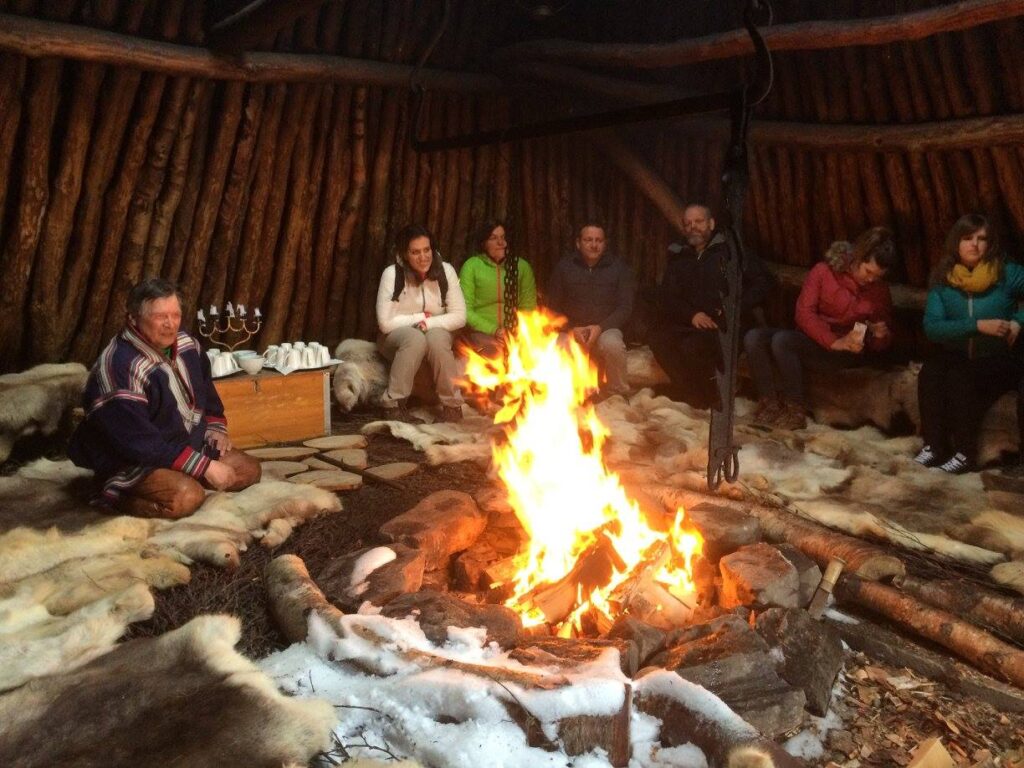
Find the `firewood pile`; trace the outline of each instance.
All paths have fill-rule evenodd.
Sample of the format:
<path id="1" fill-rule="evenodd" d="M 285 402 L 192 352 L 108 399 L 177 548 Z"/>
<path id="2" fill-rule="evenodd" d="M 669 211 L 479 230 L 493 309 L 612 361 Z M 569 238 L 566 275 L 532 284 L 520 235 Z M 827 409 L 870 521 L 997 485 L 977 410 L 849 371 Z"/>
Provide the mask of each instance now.
<path id="1" fill-rule="evenodd" d="M 909 593 L 871 580 L 893 578 L 922 592 L 895 557 L 882 550 L 802 521 L 790 544 L 764 542 L 783 539 L 785 513 L 692 496 L 687 518 L 705 540 L 704 552 L 693 568 L 698 587 L 691 605 L 681 601 L 650 578 L 663 551 L 637 567 L 618 594 L 621 613 L 610 623 L 585 615 L 571 636 L 554 636 L 552 631 L 572 608 L 572 598 L 617 566 L 615 550 L 600 535 L 565 578 L 534 590 L 528 599 L 547 619 L 542 625 L 524 627 L 517 612 L 502 604 L 524 534 L 500 492 L 488 487 L 473 496 L 457 491 L 437 491 L 380 528 L 389 545 L 347 553 L 310 576 L 297 556 L 278 557 L 264 576 L 274 617 L 290 642 L 306 640 L 308 615 L 313 610 L 342 638 L 355 636 L 372 645 L 388 644 L 378 631 L 352 622 L 368 611 L 398 620 L 414 616 L 426 638 L 440 648 L 449 638 L 450 628 L 482 627 L 487 640 L 520 665 L 514 669 L 456 662 L 432 650 L 405 650 L 402 661 L 460 671 L 516 690 L 570 686 L 574 672 L 614 649 L 624 689 L 621 709 L 601 717 L 575 716 L 558 721 L 556 737 L 538 724 L 513 694 L 506 706 L 533 746 L 554 748 L 555 743 L 573 755 L 604 748 L 612 765 L 625 765 L 630 757 L 629 712 L 641 712 L 660 718 L 662 747 L 690 743 L 702 748 L 711 765 L 734 765 L 743 749 L 753 749 L 772 765 L 796 764 L 773 741 L 799 728 L 808 715 L 826 717 L 841 688 L 857 698 L 865 680 L 878 684 L 879 673 L 859 670 L 840 675 L 846 659 L 842 639 L 857 647 L 856 635 L 877 636 L 876 628 L 826 608 L 823 622 L 807 611 L 822 583 L 822 566 L 840 556 L 848 565 L 835 590 L 842 603 L 884 611 L 885 600 L 871 596 L 873 588 L 898 592 L 902 601 L 918 600 Z M 1015 668 L 1023 654 L 1010 643 L 951 616 L 934 618 L 917 602 L 925 625 L 934 621 L 984 648 L 974 660 L 963 648 L 952 648 L 988 673 L 1021 685 Z M 727 727 L 664 682 L 666 677 L 701 686 L 742 719 L 740 727 Z M 1024 693 L 960 666 L 960 679 L 1010 711 L 1024 711 Z M 372 673 L 386 677 L 395 671 L 390 665 L 366 662 Z M 900 696 L 927 689 L 927 683 L 899 688 Z M 974 741 L 974 751 L 986 749 L 984 741 Z M 913 664 L 902 657 L 890 659 L 895 664 Z"/>

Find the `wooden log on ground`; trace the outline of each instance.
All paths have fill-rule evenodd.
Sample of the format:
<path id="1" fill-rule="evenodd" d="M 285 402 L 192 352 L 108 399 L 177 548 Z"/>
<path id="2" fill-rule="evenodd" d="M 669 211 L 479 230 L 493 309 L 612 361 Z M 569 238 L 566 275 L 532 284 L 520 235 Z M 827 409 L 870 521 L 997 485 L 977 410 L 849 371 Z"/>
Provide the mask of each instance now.
<path id="1" fill-rule="evenodd" d="M 778 745 L 758 734 L 757 730 L 734 713 L 714 694 L 697 685 L 681 679 L 673 680 L 664 673 L 656 673 L 659 679 L 651 685 L 645 677 L 640 677 L 633 697 L 638 710 L 663 721 L 659 739 L 664 746 L 676 746 L 690 742 L 703 751 L 711 768 L 797 768 L 801 763 L 787 753 Z"/>
<path id="2" fill-rule="evenodd" d="M 799 517 L 791 512 L 763 505 L 734 501 L 718 496 L 693 492 L 684 491 L 677 494 L 674 502 L 686 508 L 694 507 L 702 503 L 727 507 L 757 518 L 761 523 L 763 534 L 772 541 L 788 541 L 817 562 L 823 569 L 833 557 L 838 557 L 845 561 L 847 572 L 871 580 L 885 579 L 906 574 L 906 569 L 902 562 L 886 550 L 856 538 L 840 533 L 814 522 Z"/>
<path id="3" fill-rule="evenodd" d="M 0 49 L 18 53 L 33 58 L 61 58 L 109 64 L 146 71 L 213 79 L 252 82 L 347 82 L 361 85 L 397 88 L 407 88 L 413 66 L 316 54 L 250 53 L 234 58 L 223 57 L 209 50 L 142 38 L 81 26 L 0 13 Z M 501 88 L 501 80 L 487 73 L 454 72 L 424 68 L 418 74 L 424 88 L 465 92 L 494 92 Z"/>
<path id="4" fill-rule="evenodd" d="M 915 12 L 873 18 L 799 22 L 762 28 L 761 32 L 768 48 L 774 52 L 793 50 L 830 50 L 846 46 L 882 45 L 895 42 L 920 39 L 944 32 L 967 29 L 992 22 L 1024 15 L 1024 8 L 1018 0 L 961 0 L 963 1 Z M 688 38 L 663 44 L 598 44 L 560 40 L 535 40 L 508 46 L 496 52 L 495 58 L 501 61 L 562 61 L 598 66 L 619 66 L 633 68 L 652 68 L 671 67 L 754 54 L 753 44 L 745 30 L 738 29 L 699 38 Z"/>
<path id="5" fill-rule="evenodd" d="M 855 604 L 885 616 L 911 632 L 937 643 L 956 653 L 981 670 L 1020 687 L 1024 687 L 1024 652 L 997 639 L 986 631 L 973 626 L 948 612 L 927 606 L 918 600 L 891 587 L 847 574 L 841 577 L 833 592 L 840 603 Z"/>
<path id="6" fill-rule="evenodd" d="M 987 702 L 1003 712 L 1024 712 L 1024 691 L 983 674 L 947 654 L 927 649 L 898 634 L 871 622 L 863 621 L 852 623 L 847 619 L 832 618 L 826 615 L 825 619 L 851 648 L 862 652 L 875 659 L 899 668 L 906 667 L 918 674 L 934 680 L 939 680 L 968 695 Z"/>
<path id="7" fill-rule="evenodd" d="M 290 643 L 303 642 L 307 637 L 308 614 L 314 610 L 337 631 L 340 631 L 340 619 L 343 614 L 335 606 L 328 602 L 320 589 L 311 578 L 303 560 L 295 555 L 282 555 L 272 560 L 265 569 L 263 579 L 271 614 L 278 628 Z"/>
<path id="8" fill-rule="evenodd" d="M 942 608 L 983 626 L 1010 641 L 1024 644 L 1024 599 L 1008 597 L 975 584 L 968 585 L 952 580 L 930 582 L 908 575 L 894 578 L 894 586 L 936 608 Z"/>

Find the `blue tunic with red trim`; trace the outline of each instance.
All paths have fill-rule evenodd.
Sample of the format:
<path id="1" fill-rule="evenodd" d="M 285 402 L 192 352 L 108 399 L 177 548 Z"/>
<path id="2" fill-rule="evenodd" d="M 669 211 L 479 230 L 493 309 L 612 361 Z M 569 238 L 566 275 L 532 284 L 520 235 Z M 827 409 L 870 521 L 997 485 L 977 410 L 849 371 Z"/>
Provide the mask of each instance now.
<path id="1" fill-rule="evenodd" d="M 209 360 L 194 337 L 180 331 L 169 355 L 150 346 L 130 324 L 106 346 L 91 371 L 82 397 L 86 416 L 71 438 L 68 455 L 76 465 L 92 469 L 104 484 L 103 495 L 112 502 L 156 468 L 168 468 L 184 472 L 198 479 L 203 477 L 211 459 L 217 456 L 217 451 L 206 445 L 207 433 L 227 431 L 222 403 L 213 385 Z"/>

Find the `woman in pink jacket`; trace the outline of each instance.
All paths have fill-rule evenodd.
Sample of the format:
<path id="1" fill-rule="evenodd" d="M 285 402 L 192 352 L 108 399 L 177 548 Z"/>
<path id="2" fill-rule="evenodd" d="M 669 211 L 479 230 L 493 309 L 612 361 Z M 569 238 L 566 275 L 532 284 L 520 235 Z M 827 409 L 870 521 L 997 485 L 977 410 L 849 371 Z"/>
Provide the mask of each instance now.
<path id="1" fill-rule="evenodd" d="M 838 242 L 829 249 L 824 260 L 810 270 L 796 303 L 795 330 L 765 328 L 749 330 L 744 340 L 749 365 L 760 398 L 754 419 L 785 429 L 800 429 L 806 426 L 807 405 L 804 384 L 804 368 L 827 369 L 853 366 L 865 363 L 865 354 L 887 350 L 892 341 L 891 326 L 892 303 L 889 288 L 883 278 L 898 263 L 892 233 L 884 227 L 875 227 L 861 234 L 854 243 Z"/>

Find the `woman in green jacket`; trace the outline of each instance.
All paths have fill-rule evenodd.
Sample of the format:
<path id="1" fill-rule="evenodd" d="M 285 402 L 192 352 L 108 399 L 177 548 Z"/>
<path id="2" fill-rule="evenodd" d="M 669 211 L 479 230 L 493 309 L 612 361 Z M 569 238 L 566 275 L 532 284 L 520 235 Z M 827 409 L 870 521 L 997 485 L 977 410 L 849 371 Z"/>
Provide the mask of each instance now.
<path id="1" fill-rule="evenodd" d="M 993 228 L 984 216 L 971 214 L 961 217 L 947 235 L 943 257 L 932 272 L 924 317 L 924 329 L 928 339 L 941 345 L 941 350 L 924 364 L 919 377 L 919 400 L 924 447 L 915 458 L 918 463 L 956 474 L 971 471 L 975 460 L 978 434 L 984 413 L 1001 394 L 1015 389 L 1018 393 L 1018 422 L 1024 435 L 1024 341 L 1019 340 L 1024 313 L 1017 305 L 1024 297 L 1024 266 L 1006 262 Z"/>
<path id="2" fill-rule="evenodd" d="M 480 353 L 491 358 L 504 348 L 506 335 L 515 331 L 517 312 L 534 310 L 537 306 L 535 278 L 530 265 L 524 260 L 509 252 L 505 226 L 500 220 L 487 221 L 478 231 L 474 241 L 475 251 L 462 266 L 459 277 L 467 307 L 467 323 L 464 334 L 469 344 Z"/>

